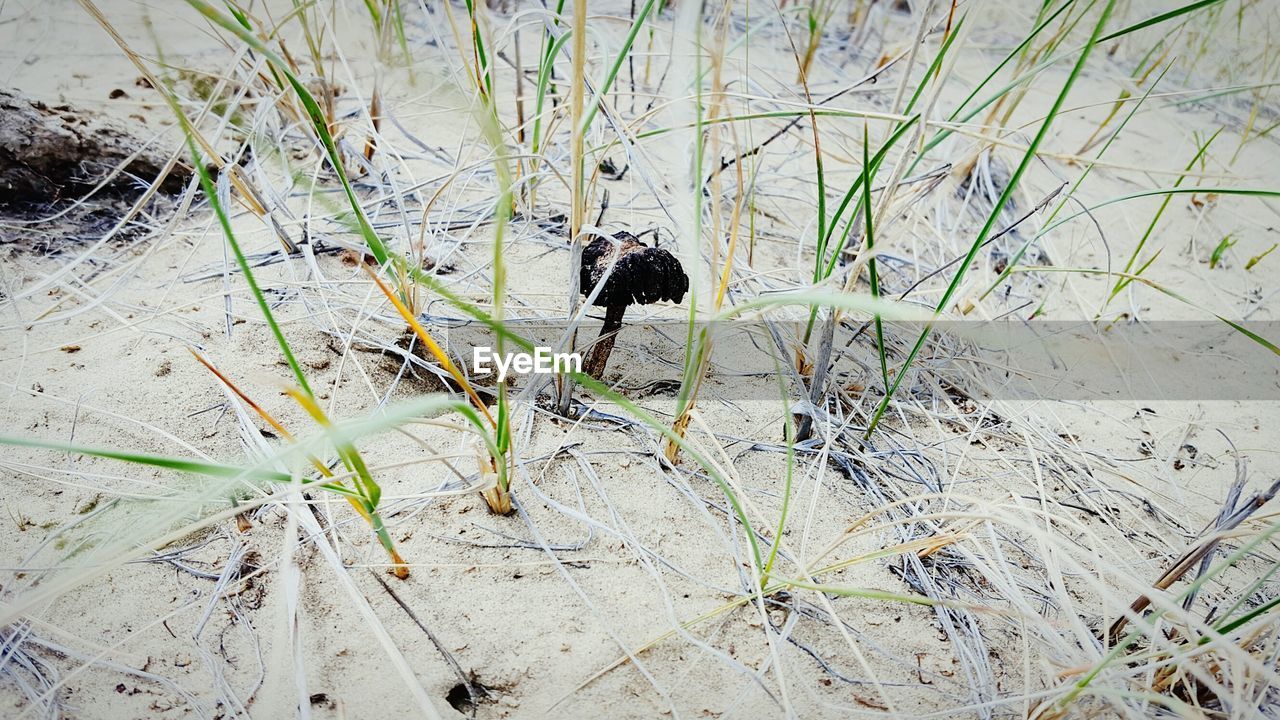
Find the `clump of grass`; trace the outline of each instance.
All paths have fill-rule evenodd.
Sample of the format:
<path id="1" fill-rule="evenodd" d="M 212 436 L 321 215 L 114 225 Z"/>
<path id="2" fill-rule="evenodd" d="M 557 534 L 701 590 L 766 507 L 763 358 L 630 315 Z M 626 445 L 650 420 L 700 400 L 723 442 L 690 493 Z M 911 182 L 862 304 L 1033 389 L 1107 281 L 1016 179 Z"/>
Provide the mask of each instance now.
<path id="1" fill-rule="evenodd" d="M 993 229 L 1023 175 L 1036 156 L 1036 150 L 1044 139 L 1054 118 L 1061 109 L 1066 98 L 1082 70 L 1092 50 L 1098 43 L 1105 25 L 1114 6 L 1114 0 L 1109 0 L 1100 13 L 1089 40 L 1084 47 L 1040 127 L 990 212 L 985 222 L 935 307 L 935 313 L 940 313 L 948 308 L 953 297 L 960 286 L 975 256 Z M 931 325 L 926 325 L 902 364 L 888 390 L 872 415 L 865 434 L 870 437 L 883 416 L 889 404 L 913 362 L 926 342 L 930 333 Z"/>
<path id="2" fill-rule="evenodd" d="M 675 74 L 693 77 L 665 100 L 693 109 L 688 126 L 655 126 L 659 112 L 626 119 L 611 102 L 610 89 L 622 66 L 636 60 L 631 43 L 648 27 L 651 42 L 667 28 L 648 24 L 662 3 L 651 0 L 639 7 L 621 52 L 603 67 L 605 81 L 595 86 L 587 56 L 587 2 L 575 0 L 570 18 L 560 0 L 540 48 L 530 143 L 525 144 L 523 108 L 517 110 L 516 126 L 504 125 L 504 100 L 519 83 L 498 82 L 506 47 L 489 21 L 495 19 L 478 1 L 466 3 L 469 31 L 457 31 L 455 48 L 467 72 L 459 73 L 479 135 L 484 166 L 492 164 L 492 194 L 477 198 L 472 185 L 461 223 L 493 228 L 492 257 L 481 257 L 468 281 L 489 273 L 488 297 L 462 294 L 399 253 L 389 236 L 378 235 L 381 220 L 366 190 L 376 179 L 353 180 L 374 156 L 389 162 L 395 155 L 393 143 L 380 135 L 379 120 L 386 89 L 376 77 L 368 109 L 370 127 L 356 131 L 364 152 L 353 151 L 350 116 L 340 112 L 338 100 L 311 84 L 299 82 L 308 60 L 291 57 L 280 38 L 283 24 L 265 24 L 236 2 L 226 3 L 226 13 L 194 0 L 191 4 L 249 46 L 263 69 L 252 79 L 261 96 L 278 98 L 278 110 L 291 128 L 300 127 L 338 179 L 348 208 L 340 221 L 368 250 L 372 263 L 355 254 L 369 281 L 356 276 L 375 304 L 386 300 L 458 391 L 459 397 L 392 407 L 364 423 L 353 423 L 321 408 L 252 271 L 251 257 L 242 253 L 228 221 L 227 185 L 243 203 L 254 189 L 236 185 L 236 165 L 228 163 L 226 184 L 211 188 L 212 173 L 202 178 L 207 196 L 245 280 L 292 375 L 285 392 L 310 421 L 314 437 L 289 428 L 239 386 L 233 370 L 220 368 L 201 353 L 195 357 L 222 383 L 234 403 L 243 403 L 286 442 L 251 467 L 58 444 L 27 444 L 82 453 L 235 483 L 289 486 L 260 501 L 269 502 L 300 486 L 346 497 L 389 554 L 393 571 L 407 570 L 379 513 L 384 512 L 379 468 L 356 447 L 373 431 L 423 419 L 430 413 L 453 412 L 467 421 L 466 432 L 480 445 L 478 489 L 492 512 L 518 514 L 508 522 L 524 522 L 532 540 L 511 546 L 542 551 L 592 610 L 592 599 L 575 583 L 568 554 L 580 549 L 550 544 L 542 534 L 540 513 L 556 512 L 619 540 L 662 585 L 665 566 L 693 585 L 704 585 L 722 598 L 690 612 L 673 596 L 663 595 L 671 622 L 644 635 L 652 640 L 639 646 L 627 641 L 622 658 L 591 677 L 587 682 L 624 663 L 634 663 L 649 678 L 642 664 L 646 652 L 667 640 L 685 640 L 714 656 L 775 699 L 770 673 L 776 674 L 778 708 L 791 715 L 803 715 L 802 706 L 787 693 L 797 666 L 787 664 L 791 654 L 823 673 L 821 680 L 867 687 L 855 697 L 861 706 L 902 714 L 899 685 L 882 682 L 894 670 L 862 655 L 872 643 L 863 642 L 861 619 L 836 608 L 836 599 L 926 608 L 949 642 L 958 669 L 947 669 L 954 676 L 929 675 L 945 702 L 980 711 L 1038 717 L 1118 711 L 1139 715 L 1159 706 L 1190 715 L 1212 704 L 1210 694 L 1235 704 L 1246 688 L 1267 683 L 1275 674 L 1257 640 L 1274 631 L 1275 600 L 1264 595 L 1278 567 L 1273 562 L 1256 582 L 1234 583 L 1237 593 L 1224 595 L 1229 609 L 1212 617 L 1188 612 L 1199 590 L 1237 580 L 1229 574 L 1264 551 L 1273 530 L 1265 516 L 1231 531 L 1218 527 L 1212 541 L 1249 543 L 1246 554 L 1231 552 L 1228 563 L 1205 565 L 1185 593 L 1170 592 L 1182 574 L 1166 583 L 1161 575 L 1152 592 L 1133 571 L 1131 556 L 1106 543 L 1129 536 L 1098 531 L 1132 521 L 1153 538 L 1163 537 L 1148 519 L 1158 515 L 1158 501 L 1136 497 L 1132 514 L 1115 509 L 1128 499 L 1097 478 L 1115 469 L 1091 447 L 1078 462 L 1063 451 L 1063 436 L 1044 435 L 1019 417 L 997 417 L 1004 409 L 971 396 L 948 376 L 945 389 L 930 388 L 941 376 L 921 372 L 923 392 L 907 401 L 895 395 L 931 331 L 929 325 L 906 355 L 891 332 L 894 318 L 914 318 L 902 304 L 886 301 L 889 287 L 916 267 L 920 275 L 899 301 L 933 276 L 950 281 L 940 301 L 933 299 L 924 318 L 933 322 L 952 309 L 978 251 L 1013 228 L 995 230 L 1027 170 L 1049 155 L 1040 149 L 1090 51 L 1125 34 L 1175 18 L 1190 21 L 1192 11 L 1213 3 L 1195 2 L 1100 37 L 1114 3 L 1071 1 L 1041 3 L 1028 37 L 942 123 L 936 120 L 926 93 L 937 99 L 946 82 L 943 61 L 965 45 L 956 38 L 965 16 L 953 27 L 950 15 L 933 63 L 919 76 L 909 59 L 888 113 L 866 111 L 860 96 L 852 109 L 831 106 L 810 96 L 809 74 L 822 75 L 823 66 L 812 62 L 823 39 L 812 23 L 815 10 L 825 25 L 837 4 L 816 0 L 795 10 L 810 17 L 808 43 L 793 49 L 802 80 L 799 89 L 781 81 L 770 99 L 762 76 L 734 75 L 731 34 L 744 21 L 743 44 L 757 29 L 751 7 L 728 3 L 708 9 L 716 14 L 704 19 L 701 6 L 682 5 L 679 30 L 695 38 L 671 54 L 694 68 L 678 67 Z M 437 301 L 492 331 L 500 349 L 528 343 L 512 330 L 511 316 L 518 312 L 548 312 L 544 301 L 519 296 L 519 284 L 508 285 L 510 242 L 525 226 L 509 224 L 516 209 L 533 218 L 540 182 L 564 182 L 569 200 L 570 247 L 576 249 L 590 232 L 587 217 L 597 179 L 586 169 L 611 148 L 622 145 L 640 174 L 651 171 L 633 145 L 654 138 L 678 137 L 687 129 L 694 181 L 671 192 L 682 204 L 677 232 L 685 258 L 699 263 L 694 271 L 704 275 L 703 293 L 690 301 L 680 386 L 673 403 L 649 404 L 585 375 L 567 374 L 562 379 L 559 410 L 565 416 L 575 384 L 589 392 L 597 402 L 577 417 L 543 433 L 536 386 L 513 398 L 505 384 L 494 389 L 494 399 L 482 398 L 431 331 L 431 303 Z M 961 256 L 925 271 L 929 249 L 914 256 L 901 241 L 902 218 L 926 227 L 910 204 L 930 191 L 909 189 L 919 178 L 904 179 L 918 163 L 952 161 L 937 154 L 945 138 L 961 133 L 978 136 L 978 150 L 956 164 L 968 163 L 992 144 L 1022 143 L 1011 124 L 1033 81 L 1049 67 L 1071 59 L 1076 64 L 1016 170 L 980 221 L 984 226 L 975 236 L 963 235 Z M 689 566 L 638 540 L 626 527 L 629 517 L 605 494 L 613 478 L 593 473 L 607 453 L 592 451 L 590 462 L 571 445 L 582 425 L 606 417 L 619 429 L 596 424 L 591 431 L 611 440 L 625 433 L 639 444 L 636 454 L 651 464 L 653 478 L 669 482 L 723 533 L 725 555 L 740 584 L 725 592 L 721 566 L 713 566 L 717 577 L 708 581 L 704 566 Z M 769 430 L 728 431 L 718 425 L 717 397 L 705 398 L 718 340 L 711 331 L 698 331 L 699 320 L 710 328 L 743 316 L 771 320 L 780 317 L 808 319 L 802 339 L 772 335 L 774 372 L 781 402 L 762 424 Z M 811 123 L 814 195 L 805 194 L 797 206 L 817 206 L 810 228 L 798 242 L 799 266 L 753 265 L 756 214 L 782 196 L 789 209 L 797 194 L 774 195 L 774 187 L 763 187 L 767 203 L 757 204 L 757 180 L 766 178 L 778 156 L 765 157 L 764 145 L 749 142 L 753 127 L 780 119 L 789 122 L 776 137 L 783 137 L 802 120 Z M 1018 264 L 1026 249 L 1047 233 L 1094 208 L 1054 221 L 1095 165 L 1091 161 L 1037 232 L 1023 245 L 987 292 L 1017 273 L 1074 273 L 1105 276 L 1112 295 L 1127 286 L 1151 289 L 1191 302 L 1147 275 L 1153 259 L 1141 253 L 1172 196 L 1217 192 L 1215 187 L 1181 187 L 1183 174 L 1174 186 L 1107 200 L 1102 205 L 1161 195 L 1163 204 L 1123 272 L 1090 268 L 1037 268 Z M 555 472 L 566 455 L 578 457 L 609 517 L 597 517 L 598 508 L 579 491 L 578 508 L 563 508 L 544 483 L 523 483 L 515 496 L 511 482 L 536 461 Z M 1167 69 L 1168 46 L 1143 58 L 1130 80 L 1146 91 L 1139 100 L 1122 93 L 1084 145 L 1082 153 L 1103 142 L 1097 162 L 1161 80 L 1143 83 L 1158 64 Z M 724 630 L 735 613 L 755 613 L 752 635 L 763 639 L 770 656 L 757 666 L 747 666 L 722 651 L 717 633 L 701 631 L 714 620 Z M 376 51 L 384 62 L 392 56 L 394 38 L 408 59 L 406 30 L 399 3 L 365 2 L 378 42 Z M 313 65 L 327 62 L 323 6 L 296 4 L 291 22 L 301 23 Z M 870 379 L 855 391 L 842 368 L 865 359 L 845 339 L 841 315 L 864 317 L 871 347 L 864 369 Z M 961 465 L 982 462 L 973 455 L 985 449 L 999 450 L 1002 460 L 1023 449 L 1029 457 L 1008 462 L 1010 482 L 997 485 L 998 473 L 970 483 Z M 1008 637 L 1020 639 L 1028 664 L 1023 687 L 1013 675 L 988 665 L 1006 650 L 986 643 Z M 457 167 L 423 206 L 421 238 L 428 232 L 426 220 L 464 206 L 452 196 L 461 167 Z M 846 507 L 835 503 L 851 498 L 867 507 L 864 515 L 822 537 L 813 533 Z M 1128 631 L 1114 643 L 1099 642 L 1096 615 L 1110 619 L 1120 609 Z M 601 147 L 588 147 L 595 117 L 602 113 L 619 138 Z M 744 454 L 773 453 L 765 474 L 739 477 Z M 889 430 L 877 426 L 890 403 L 924 422 L 905 422 Z M 196 161 L 219 163 L 190 126 L 186 137 Z M 65 583 L 23 599 L 10 616 L 52 599 Z M 893 584 L 850 582 L 843 573 L 874 569 Z M 961 460 L 948 465 L 947 454 L 957 436 L 920 430 L 926 423 L 958 433 Z M 558 445 L 539 461 L 526 456 L 549 434 Z M 1277 193 L 1264 189 L 1228 188 L 1221 194 L 1273 198 Z M 905 668 L 926 683 L 927 664 L 906 656 Z M 786 162 L 809 161 L 809 132 Z M 989 84 L 1005 66 L 1016 76 L 993 94 Z M 796 395 L 804 400 L 806 379 L 812 411 L 796 415 Z M 579 287 L 571 289 L 569 318 L 578 320 Z M 1094 31 L 1085 45 L 1072 48 L 1073 41 L 1092 23 Z M 843 259 L 848 261 L 843 291 L 833 284 Z M 934 18 L 920 14 L 918 45 Z M 239 487 L 234 496 L 248 508 L 258 503 Z M 866 268 L 870 293 L 853 292 Z M 929 169 L 924 178 L 944 178 L 953 168 Z M 869 117 L 887 122 L 883 134 L 869 129 Z M 569 72 L 556 74 L 565 52 L 571 52 Z M 804 102 L 785 106 L 780 102 L 785 95 L 804 96 Z M 661 66 L 661 57 L 646 51 L 643 64 Z M 1210 261 L 1214 267 L 1228 249 L 1224 240 Z M 715 159 L 723 153 L 736 159 L 715 169 Z M 1043 660 L 1043 678 L 1032 670 L 1031 659 Z M 1135 610 L 1129 601 L 1149 595 L 1149 603 Z M 1112 126 L 1124 106 L 1133 108 L 1113 131 Z M 335 454 L 342 467 L 329 467 L 322 459 Z M 750 267 L 744 271 L 740 261 L 745 241 Z M 839 488 L 836 496 L 819 493 L 823 484 Z M 833 179 L 842 162 L 848 166 L 838 185 Z M 856 662 L 861 675 L 853 676 L 842 666 Z M 660 206 L 671 197 L 651 187 Z M 945 197 L 936 205 L 941 216 L 950 210 Z M 330 82 L 335 80 L 331 68 L 316 71 Z M 558 239 L 543 238 L 551 248 L 565 249 Z M 913 81 L 916 85 L 909 102 L 898 111 Z M 958 174 L 976 176 L 981 170 L 960 167 Z M 1266 257 L 1268 250 L 1248 261 L 1251 268 Z M 317 245 L 301 248 L 311 262 Z M 975 120 L 985 112 L 986 124 L 974 131 Z M 820 643 L 809 643 L 815 633 L 828 633 Z M 568 265 L 576 281 L 577 256 Z M 460 685 L 475 699 L 469 680 Z M 220 510 L 200 520 L 227 516 Z M 986 101 L 977 107 L 969 103 L 981 96 Z M 671 515 L 672 507 L 663 506 L 663 519 Z M 801 500 L 811 502 L 806 518 Z M 972 403 L 976 411 L 954 409 Z M 661 99 L 662 81 L 653 91 Z M 234 102 L 222 111 L 237 112 Z M 914 198 L 896 202 L 909 191 Z M 672 714 L 684 713 L 673 703 Z M 876 401 L 874 415 L 866 407 Z"/>
<path id="3" fill-rule="evenodd" d="M 502 317 L 504 278 L 501 268 L 503 227 L 510 212 L 511 184 L 506 158 L 500 154 L 495 161 L 503 180 L 501 194 L 496 208 L 497 224 L 495 247 L 495 315 L 490 316 L 443 288 L 439 282 L 418 268 L 409 266 L 402 255 L 392 255 L 368 220 L 345 169 L 325 115 L 310 93 L 281 59 L 241 25 L 227 18 L 202 0 L 187 0 L 191 5 L 216 24 L 231 32 L 264 54 L 282 76 L 306 112 L 313 130 L 339 180 L 351 211 L 351 222 L 380 266 L 390 269 L 400 285 L 395 290 L 398 311 L 407 319 L 413 317 L 415 311 L 409 307 L 413 296 L 409 291 L 410 283 L 420 283 L 441 294 L 452 304 L 483 320 L 499 332 L 498 351 L 503 352 L 505 342 L 513 336 L 502 327 Z M 492 512 L 503 514 L 510 513 L 508 464 L 510 451 L 509 414 L 505 387 L 499 389 L 498 416 L 493 421 L 496 438 L 485 447 L 498 451 L 489 457 L 483 473 L 492 480 L 492 487 L 483 493 Z M 480 119 L 482 130 L 497 149 L 502 143 L 496 128 L 496 112 L 487 91 Z M 488 418 L 488 411 L 473 390 L 469 395 Z M 485 87 L 483 70 L 486 64 L 477 68 L 477 81 Z M 419 325 L 413 330 L 422 337 L 426 333 Z M 529 347 L 529 342 L 521 340 L 522 346 Z M 446 357 L 441 352 L 436 359 Z"/>
<path id="4" fill-rule="evenodd" d="M 807 34 L 807 40 L 804 52 L 800 62 L 798 82 L 802 82 L 808 74 L 816 52 L 820 45 L 828 24 L 838 8 L 839 3 L 834 0 L 811 0 L 807 7 L 802 8 Z"/>
<path id="5" fill-rule="evenodd" d="M 1123 269 L 1123 273 L 1141 276 L 1155 261 L 1163 248 L 1158 249 L 1152 256 L 1135 267 L 1146 245 L 1173 197 L 1171 193 L 1164 196 L 1157 210 Z M 1221 128 L 1203 142 L 1197 143 L 1197 150 L 1184 170 L 1188 173 L 1195 165 L 1202 162 L 1209 148 L 1220 133 Z M 1115 283 L 1108 300 L 1114 299 L 1132 281 L 1123 277 Z M 1187 176 L 1184 171 L 1173 184 L 1173 188 L 1179 188 Z"/>
<path id="6" fill-rule="evenodd" d="M 286 387 L 286 393 L 299 404 L 318 425 L 327 430 L 332 429 L 333 424 L 318 404 L 306 376 L 259 286 L 231 227 L 230 220 L 220 202 L 213 181 L 205 167 L 192 137 L 188 134 L 187 144 L 199 173 L 201 185 L 220 226 L 227 244 L 231 247 L 241 271 L 276 342 L 297 383 L 294 387 Z M 343 463 L 356 479 L 354 492 L 348 492 L 339 484 L 327 483 L 321 486 L 342 494 L 368 523 L 391 560 L 392 570 L 398 578 L 408 578 L 409 568 L 397 551 L 378 509 L 382 490 L 369 471 L 367 464 L 353 443 L 339 443 L 335 447 Z M 219 378 L 238 394 L 231 382 L 218 372 Z M 290 435 L 277 421 L 274 425 L 288 439 Z M 175 107 L 181 122 L 186 126 L 186 120 L 179 108 Z M 268 418 L 256 403 L 249 402 L 264 418 Z M 326 468 L 322 475 L 328 477 L 333 476 Z M 317 467 L 325 467 L 316 461 Z"/>

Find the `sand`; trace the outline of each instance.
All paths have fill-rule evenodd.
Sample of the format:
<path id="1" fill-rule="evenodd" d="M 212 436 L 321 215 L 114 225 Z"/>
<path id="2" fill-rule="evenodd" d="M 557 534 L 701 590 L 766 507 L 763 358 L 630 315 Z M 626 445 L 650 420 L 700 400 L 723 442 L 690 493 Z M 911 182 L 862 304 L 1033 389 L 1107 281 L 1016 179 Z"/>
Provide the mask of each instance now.
<path id="1" fill-rule="evenodd" d="M 1276 479 L 1277 374 L 1269 360 L 1244 362 L 1259 399 L 1217 399 L 1212 388 L 1168 388 L 1167 397 L 1015 399 L 991 390 L 1000 373 L 987 356 L 974 363 L 950 342 L 931 347 L 870 445 L 819 423 L 819 439 L 799 448 L 789 473 L 777 376 L 735 376 L 732 352 L 717 360 L 700 392 L 688 439 L 734 487 L 761 538 L 773 542 L 788 477 L 793 489 L 777 567 L 783 577 L 844 560 L 821 581 L 844 595 L 794 587 L 765 601 L 755 595 L 745 534 L 729 517 L 724 493 L 687 453 L 676 468 L 662 463 L 662 437 L 608 402 L 580 423 L 552 417 L 545 398 L 515 408 L 517 514 L 494 517 L 474 491 L 477 446 L 455 413 L 359 441 L 383 488 L 382 509 L 412 576 L 397 581 L 369 530 L 341 497 L 311 489 L 242 485 L 47 449 L 8 448 L 1 459 L 4 637 L 0 705 L 2 717 L 620 717 L 1006 717 L 1026 714 L 1106 656 L 1094 639 L 1211 526 L 1244 463 L 1247 496 Z M 99 241 L 118 215 L 94 225 L 19 225 L 18 240 L 0 246 L 0 384 L 4 435 L 249 466 L 283 442 L 187 352 L 195 348 L 299 436 L 314 436 L 315 424 L 281 391 L 291 377 L 203 199 L 176 197 L 145 209 L 124 233 Z M 432 208 L 424 250 L 449 287 L 473 303 L 489 303 L 493 182 L 442 8 L 405 7 L 415 63 L 378 62 L 362 4 L 345 2 L 328 14 L 345 143 L 361 146 L 374 79 L 391 122 L 361 191 L 378 230 L 398 249 L 417 243 L 422 207 L 458 166 L 464 168 Z M 254 269 L 321 404 L 336 421 L 357 421 L 444 387 L 396 346 L 405 326 L 346 252 L 359 241 L 339 223 L 337 185 L 297 128 L 283 126 L 255 93 L 239 112 L 293 152 L 294 179 L 269 151 L 244 167 L 278 207 L 275 219 L 304 254 Z M 1274 320 L 1275 256 L 1245 265 L 1278 240 L 1274 200 L 1175 195 L 1148 247 L 1165 248 L 1146 275 L 1189 303 L 1137 282 L 1101 309 L 1114 278 L 1054 272 L 1023 273 L 983 300 L 999 261 L 1042 226 L 1044 212 L 981 254 L 956 299 L 973 301 L 972 319 L 1006 316 L 1160 321 Z M 1199 63 L 1181 59 L 1074 195 L 1085 206 L 1175 182 L 1206 137 L 1224 128 L 1185 185 L 1277 188 L 1276 138 L 1254 138 L 1236 153 L 1254 107 L 1249 92 L 1178 104 L 1218 88 L 1270 80 L 1251 66 L 1277 20 L 1275 8 L 1255 3 L 1239 36 L 1229 14 Z M 169 109 L 103 29 L 76 2 L 0 2 L 0 86 L 106 113 L 176 151 L 181 140 Z M 983 220 L 982 199 L 964 196 L 968 166 L 1008 178 L 1068 69 L 1056 64 L 1031 89 L 989 159 L 974 122 L 932 154 L 920 172 L 940 169 L 936 187 L 906 186 L 880 232 L 886 287 L 904 289 L 925 270 L 962 254 Z M 812 130 L 805 123 L 760 155 L 751 261 L 736 259 L 733 302 L 808 282 L 813 250 Z M 1082 172 L 1081 151 L 1156 34 L 1145 34 L 1091 60 L 1017 193 L 1015 217 Z M 194 117 L 203 80 L 231 68 L 235 53 L 186 5 L 101 0 L 101 11 L 151 68 L 186 89 Z M 515 218 L 506 234 L 511 318 L 563 317 L 570 253 L 544 218 L 568 208 L 564 187 L 546 181 L 534 219 Z M 686 223 L 687 130 L 639 142 L 643 164 L 610 181 L 605 228 L 658 229 L 665 245 L 680 233 L 660 204 Z M 1032 259 L 1060 268 L 1123 266 L 1162 200 L 1154 197 L 1109 206 L 1045 235 Z M 672 419 L 680 379 L 682 338 L 638 327 L 620 337 L 606 378 L 663 423 Z M 815 98 L 837 91 L 907 48 L 916 20 L 883 7 L 857 53 L 839 11 L 810 74 Z M 1019 9 L 976 7 L 938 108 L 952 108 L 1032 23 Z M 1233 718 L 1274 710 L 1275 624 L 1217 665 Z M 726 76 L 754 68 L 735 92 L 799 102 L 785 36 L 775 18 L 732 54 Z M 865 333 L 837 365 L 845 421 L 861 426 L 879 398 L 875 350 Z M 1191 616 L 1224 610 L 1277 560 L 1270 539 L 1199 591 Z M 834 198 L 861 165 L 861 119 L 820 118 Z M 525 64 L 537 54 L 536 16 L 521 4 L 489 19 L 509 58 L 517 24 Z M 648 93 L 684 97 L 672 87 L 692 70 L 679 60 L 662 88 L 674 17 L 658 19 Z M 235 203 L 233 225 L 246 252 L 261 258 L 282 246 L 272 225 Z M 894 71 L 831 105 L 886 113 L 902 73 Z M 626 3 L 591 3 L 609 53 L 625 38 Z M 1075 710 L 1140 716 L 1139 704 L 1089 697 Z M 1268 527 L 1269 505 L 1224 544 L 1233 551 Z M 512 122 L 514 73 L 504 64 L 497 78 L 504 120 Z M 223 152 L 238 147 L 213 118 L 199 124 Z M 438 321 L 459 313 L 424 290 L 424 313 Z M 654 128 L 681 123 L 688 100 L 660 110 Z M 1106 688 L 1144 687 L 1121 668 L 1098 681 Z M 706 251 L 690 272 L 696 289 L 712 286 Z M 769 120 L 738 139 L 745 150 L 781 125 Z M 1151 15 L 1158 2 L 1125 5 L 1128 22 Z M 1262 101 L 1252 128 L 1272 126 L 1277 109 Z M 935 303 L 946 284 L 935 280 L 913 297 Z M 1276 595 L 1269 582 L 1244 600 L 1252 607 Z M 679 323 L 686 308 L 662 307 L 646 311 Z M 563 124 L 552 163 L 567 169 Z M 1228 234 L 1237 242 L 1210 266 L 1214 247 Z M 453 329 L 454 351 L 468 357 L 466 333 Z M 821 558 L 855 522 L 865 528 Z M 599 120 L 591 144 L 614 137 Z M 891 336 L 901 353 L 915 338 Z M 291 24 L 290 48 L 306 47 Z"/>

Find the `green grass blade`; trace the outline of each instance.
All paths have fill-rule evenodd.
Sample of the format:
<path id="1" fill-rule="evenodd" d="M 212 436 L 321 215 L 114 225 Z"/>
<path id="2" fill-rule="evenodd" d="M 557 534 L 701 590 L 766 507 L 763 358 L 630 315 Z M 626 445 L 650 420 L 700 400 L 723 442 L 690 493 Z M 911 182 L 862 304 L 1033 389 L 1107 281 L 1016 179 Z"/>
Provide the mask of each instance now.
<path id="1" fill-rule="evenodd" d="M 225 239 L 232 249 L 239 267 L 272 333 L 275 340 L 300 387 L 309 395 L 313 394 L 304 373 L 254 277 L 252 270 L 231 228 L 229 219 L 219 200 L 215 186 L 189 132 L 186 139 L 193 162 L 200 179 L 201 186 L 220 225 Z M 186 129 L 187 123 L 184 116 L 182 122 Z"/>
<path id="2" fill-rule="evenodd" d="M 121 461 L 141 465 L 218 478 L 252 478 L 286 483 L 291 481 L 291 476 L 286 473 L 271 470 L 248 468 L 176 457 L 133 452 L 6 436 L 0 436 L 1 445 L 46 449 Z"/>
<path id="3" fill-rule="evenodd" d="M 1153 81 L 1141 98 L 1136 101 L 1129 112 L 1098 151 L 1093 162 L 1089 163 L 1067 192 L 1047 217 L 1046 224 L 1051 224 L 1058 214 L 1071 200 L 1074 194 L 1089 176 L 1096 165 L 1136 114 L 1172 66 L 1171 61 Z M 983 300 L 1009 277 L 1012 269 L 1019 263 L 1031 246 L 1043 236 L 1043 230 L 1025 241 L 1009 260 L 1006 267 L 980 296 L 979 301 Z"/>
<path id="4" fill-rule="evenodd" d="M 1154 25 L 1159 24 L 1193 11 L 1223 2 L 1223 0 L 1197 0 L 1181 7 L 1149 18 L 1102 37 L 1097 42 L 1106 42 Z"/>
<path id="5" fill-rule="evenodd" d="M 1053 120 L 1060 110 L 1076 80 L 1079 76 L 1114 6 L 1115 0 L 1108 0 L 1093 30 L 1090 40 L 1086 45 L 1023 157 L 992 209 L 983 227 L 975 238 L 964 260 L 960 265 L 935 309 L 935 316 L 946 308 L 960 285 L 979 249 L 993 228 L 1021 178 L 1034 159 L 1039 146 L 1046 136 Z M 927 340 L 932 328 L 931 324 L 926 324 L 919 338 L 896 375 L 890 390 L 879 404 L 864 435 L 870 438 L 914 360 Z"/>
<path id="6" fill-rule="evenodd" d="M 622 66 L 627 58 L 638 34 L 648 18 L 657 0 L 647 0 L 634 19 L 630 30 L 620 50 L 615 57 L 604 80 L 597 89 L 598 96 L 586 112 L 583 122 L 584 127 L 589 127 L 594 119 L 604 99 L 610 91 Z"/>
<path id="7" fill-rule="evenodd" d="M 872 297 L 879 301 L 880 291 L 877 264 L 874 254 L 874 242 L 873 215 L 871 200 L 871 194 L 869 190 L 863 193 L 866 242 L 868 252 L 872 254 L 868 262 L 868 271 Z M 877 312 L 874 316 L 874 326 L 877 352 L 882 373 L 883 386 L 887 395 L 889 389 L 889 383 L 886 353 L 883 330 L 882 316 Z M 863 156 L 864 168 L 869 164 L 867 149 L 869 139 L 866 126 L 864 123 L 864 137 Z"/>
<path id="8" fill-rule="evenodd" d="M 817 253 L 819 266 L 815 268 L 814 282 L 827 278 L 833 270 L 839 254 L 850 233 L 851 225 L 847 225 L 843 235 L 841 245 L 828 260 L 826 252 L 835 227 L 848 209 L 857 193 L 864 191 L 874 182 L 876 172 L 888 153 L 915 123 L 921 119 L 919 115 L 914 115 L 896 128 L 872 159 L 869 165 L 864 164 L 863 170 L 851 185 L 842 198 L 824 236 L 820 236 L 820 242 Z"/>

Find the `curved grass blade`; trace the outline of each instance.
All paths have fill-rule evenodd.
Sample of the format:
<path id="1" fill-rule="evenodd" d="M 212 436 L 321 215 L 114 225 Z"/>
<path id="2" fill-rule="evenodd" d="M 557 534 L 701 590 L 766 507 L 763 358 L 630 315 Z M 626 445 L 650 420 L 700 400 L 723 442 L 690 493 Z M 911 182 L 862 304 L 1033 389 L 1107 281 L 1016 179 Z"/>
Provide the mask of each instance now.
<path id="1" fill-rule="evenodd" d="M 1181 7 L 1149 18 L 1102 37 L 1098 42 L 1105 42 L 1166 21 L 1193 11 L 1223 2 L 1223 0 L 1197 0 Z"/>
<path id="2" fill-rule="evenodd" d="M 973 259 L 995 225 L 1023 175 L 1036 156 L 1037 149 L 1046 136 L 1054 118 L 1062 108 L 1066 98 L 1083 68 L 1114 7 L 1115 0 L 1108 0 L 1094 27 L 1090 38 L 1049 111 L 1019 164 L 992 209 L 983 227 L 978 234 L 935 309 L 935 317 L 947 307 L 962 282 Z M 931 324 L 926 324 L 920 336 L 897 373 L 889 391 L 878 405 L 865 432 L 865 437 L 870 438 L 906 374 L 927 340 L 932 328 Z"/>

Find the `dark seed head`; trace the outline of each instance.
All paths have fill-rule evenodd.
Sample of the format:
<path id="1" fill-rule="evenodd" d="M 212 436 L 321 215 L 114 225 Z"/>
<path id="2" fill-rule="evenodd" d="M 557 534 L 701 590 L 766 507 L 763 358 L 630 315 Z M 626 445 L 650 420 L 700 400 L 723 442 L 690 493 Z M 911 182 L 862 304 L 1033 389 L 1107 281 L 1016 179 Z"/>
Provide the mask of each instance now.
<path id="1" fill-rule="evenodd" d="M 605 275 L 614 259 L 616 246 L 616 262 L 593 304 L 601 307 L 636 304 L 649 304 L 660 301 L 681 302 L 689 286 L 689 280 L 680 263 L 671 253 L 664 249 L 646 246 L 630 233 L 620 231 L 615 234 L 618 244 L 603 236 L 597 236 L 583 250 L 580 269 L 580 288 L 583 295 L 588 296 Z"/>

